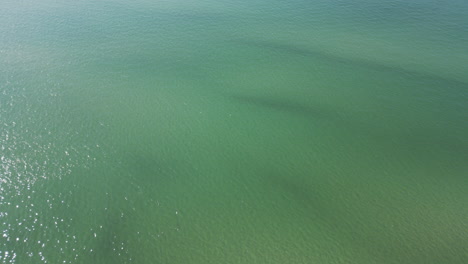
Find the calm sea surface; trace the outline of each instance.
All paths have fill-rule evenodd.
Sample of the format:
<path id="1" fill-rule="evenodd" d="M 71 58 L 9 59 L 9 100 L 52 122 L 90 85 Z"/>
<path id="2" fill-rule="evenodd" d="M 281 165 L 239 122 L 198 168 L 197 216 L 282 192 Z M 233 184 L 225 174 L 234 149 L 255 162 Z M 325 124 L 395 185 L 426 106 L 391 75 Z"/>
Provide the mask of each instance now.
<path id="1" fill-rule="evenodd" d="M 0 5 L 0 263 L 31 264 L 45 263 L 116 264 L 298 263 L 337 264 L 468 264 L 468 2 L 464 0 L 355 0 L 142 0 L 72 1 L 50 0 L 1 0 Z"/>

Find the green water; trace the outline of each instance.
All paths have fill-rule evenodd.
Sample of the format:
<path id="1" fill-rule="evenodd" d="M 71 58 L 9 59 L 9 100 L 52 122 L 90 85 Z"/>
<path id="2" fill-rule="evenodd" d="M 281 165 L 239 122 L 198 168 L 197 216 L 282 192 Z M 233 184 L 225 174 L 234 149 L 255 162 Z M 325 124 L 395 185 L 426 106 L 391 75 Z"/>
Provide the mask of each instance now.
<path id="1" fill-rule="evenodd" d="M 109 1 L 2 0 L 0 10 L 0 263 L 81 263 L 86 264 L 149 263 L 276 263 L 437 264 L 468 263 L 468 2 L 460 0 L 439 1 L 427 0 L 359 0 L 355 1 L 313 0 L 221 0 Z"/>

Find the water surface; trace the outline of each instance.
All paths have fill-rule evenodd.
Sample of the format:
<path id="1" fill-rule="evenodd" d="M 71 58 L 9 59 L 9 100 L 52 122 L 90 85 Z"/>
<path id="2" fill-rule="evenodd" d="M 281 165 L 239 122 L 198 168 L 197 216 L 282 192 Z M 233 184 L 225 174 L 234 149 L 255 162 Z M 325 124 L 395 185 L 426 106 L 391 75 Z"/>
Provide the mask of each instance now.
<path id="1" fill-rule="evenodd" d="M 0 263 L 360 263 L 425 263 L 468 263 L 468 74 L 468 4 L 464 1 L 401 0 L 315 1 L 286 0 L 222 1 L 179 0 L 175 1 L 123 0 L 96 1 L 3 1 L 0 7 L 0 201 Z"/>

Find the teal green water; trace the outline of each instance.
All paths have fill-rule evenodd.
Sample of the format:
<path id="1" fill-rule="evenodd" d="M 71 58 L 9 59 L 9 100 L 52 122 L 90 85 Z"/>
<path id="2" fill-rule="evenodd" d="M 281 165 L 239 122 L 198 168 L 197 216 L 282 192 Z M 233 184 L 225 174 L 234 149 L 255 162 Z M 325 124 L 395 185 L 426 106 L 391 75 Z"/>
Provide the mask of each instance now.
<path id="1" fill-rule="evenodd" d="M 41 263 L 137 263 L 271 263 L 442 264 L 468 263 L 468 3 L 464 1 L 294 0 L 206 1 L 190 0 L 24 1 L 2 0 L 0 10 L 0 263 L 30 264 Z"/>

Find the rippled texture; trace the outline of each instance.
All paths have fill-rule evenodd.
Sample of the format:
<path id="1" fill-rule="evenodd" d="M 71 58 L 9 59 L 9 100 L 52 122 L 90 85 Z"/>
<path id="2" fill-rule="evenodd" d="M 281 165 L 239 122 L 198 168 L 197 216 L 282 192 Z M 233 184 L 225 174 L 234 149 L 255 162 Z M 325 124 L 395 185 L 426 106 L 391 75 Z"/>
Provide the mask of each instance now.
<path id="1" fill-rule="evenodd" d="M 165 0 L 107 1 L 3 0 L 0 6 L 0 206 L 0 263 L 28 264 L 45 263 L 297 263 L 415 264 L 468 263 L 468 7 L 467 1 L 339 0 L 251 0 L 229 1 Z"/>

